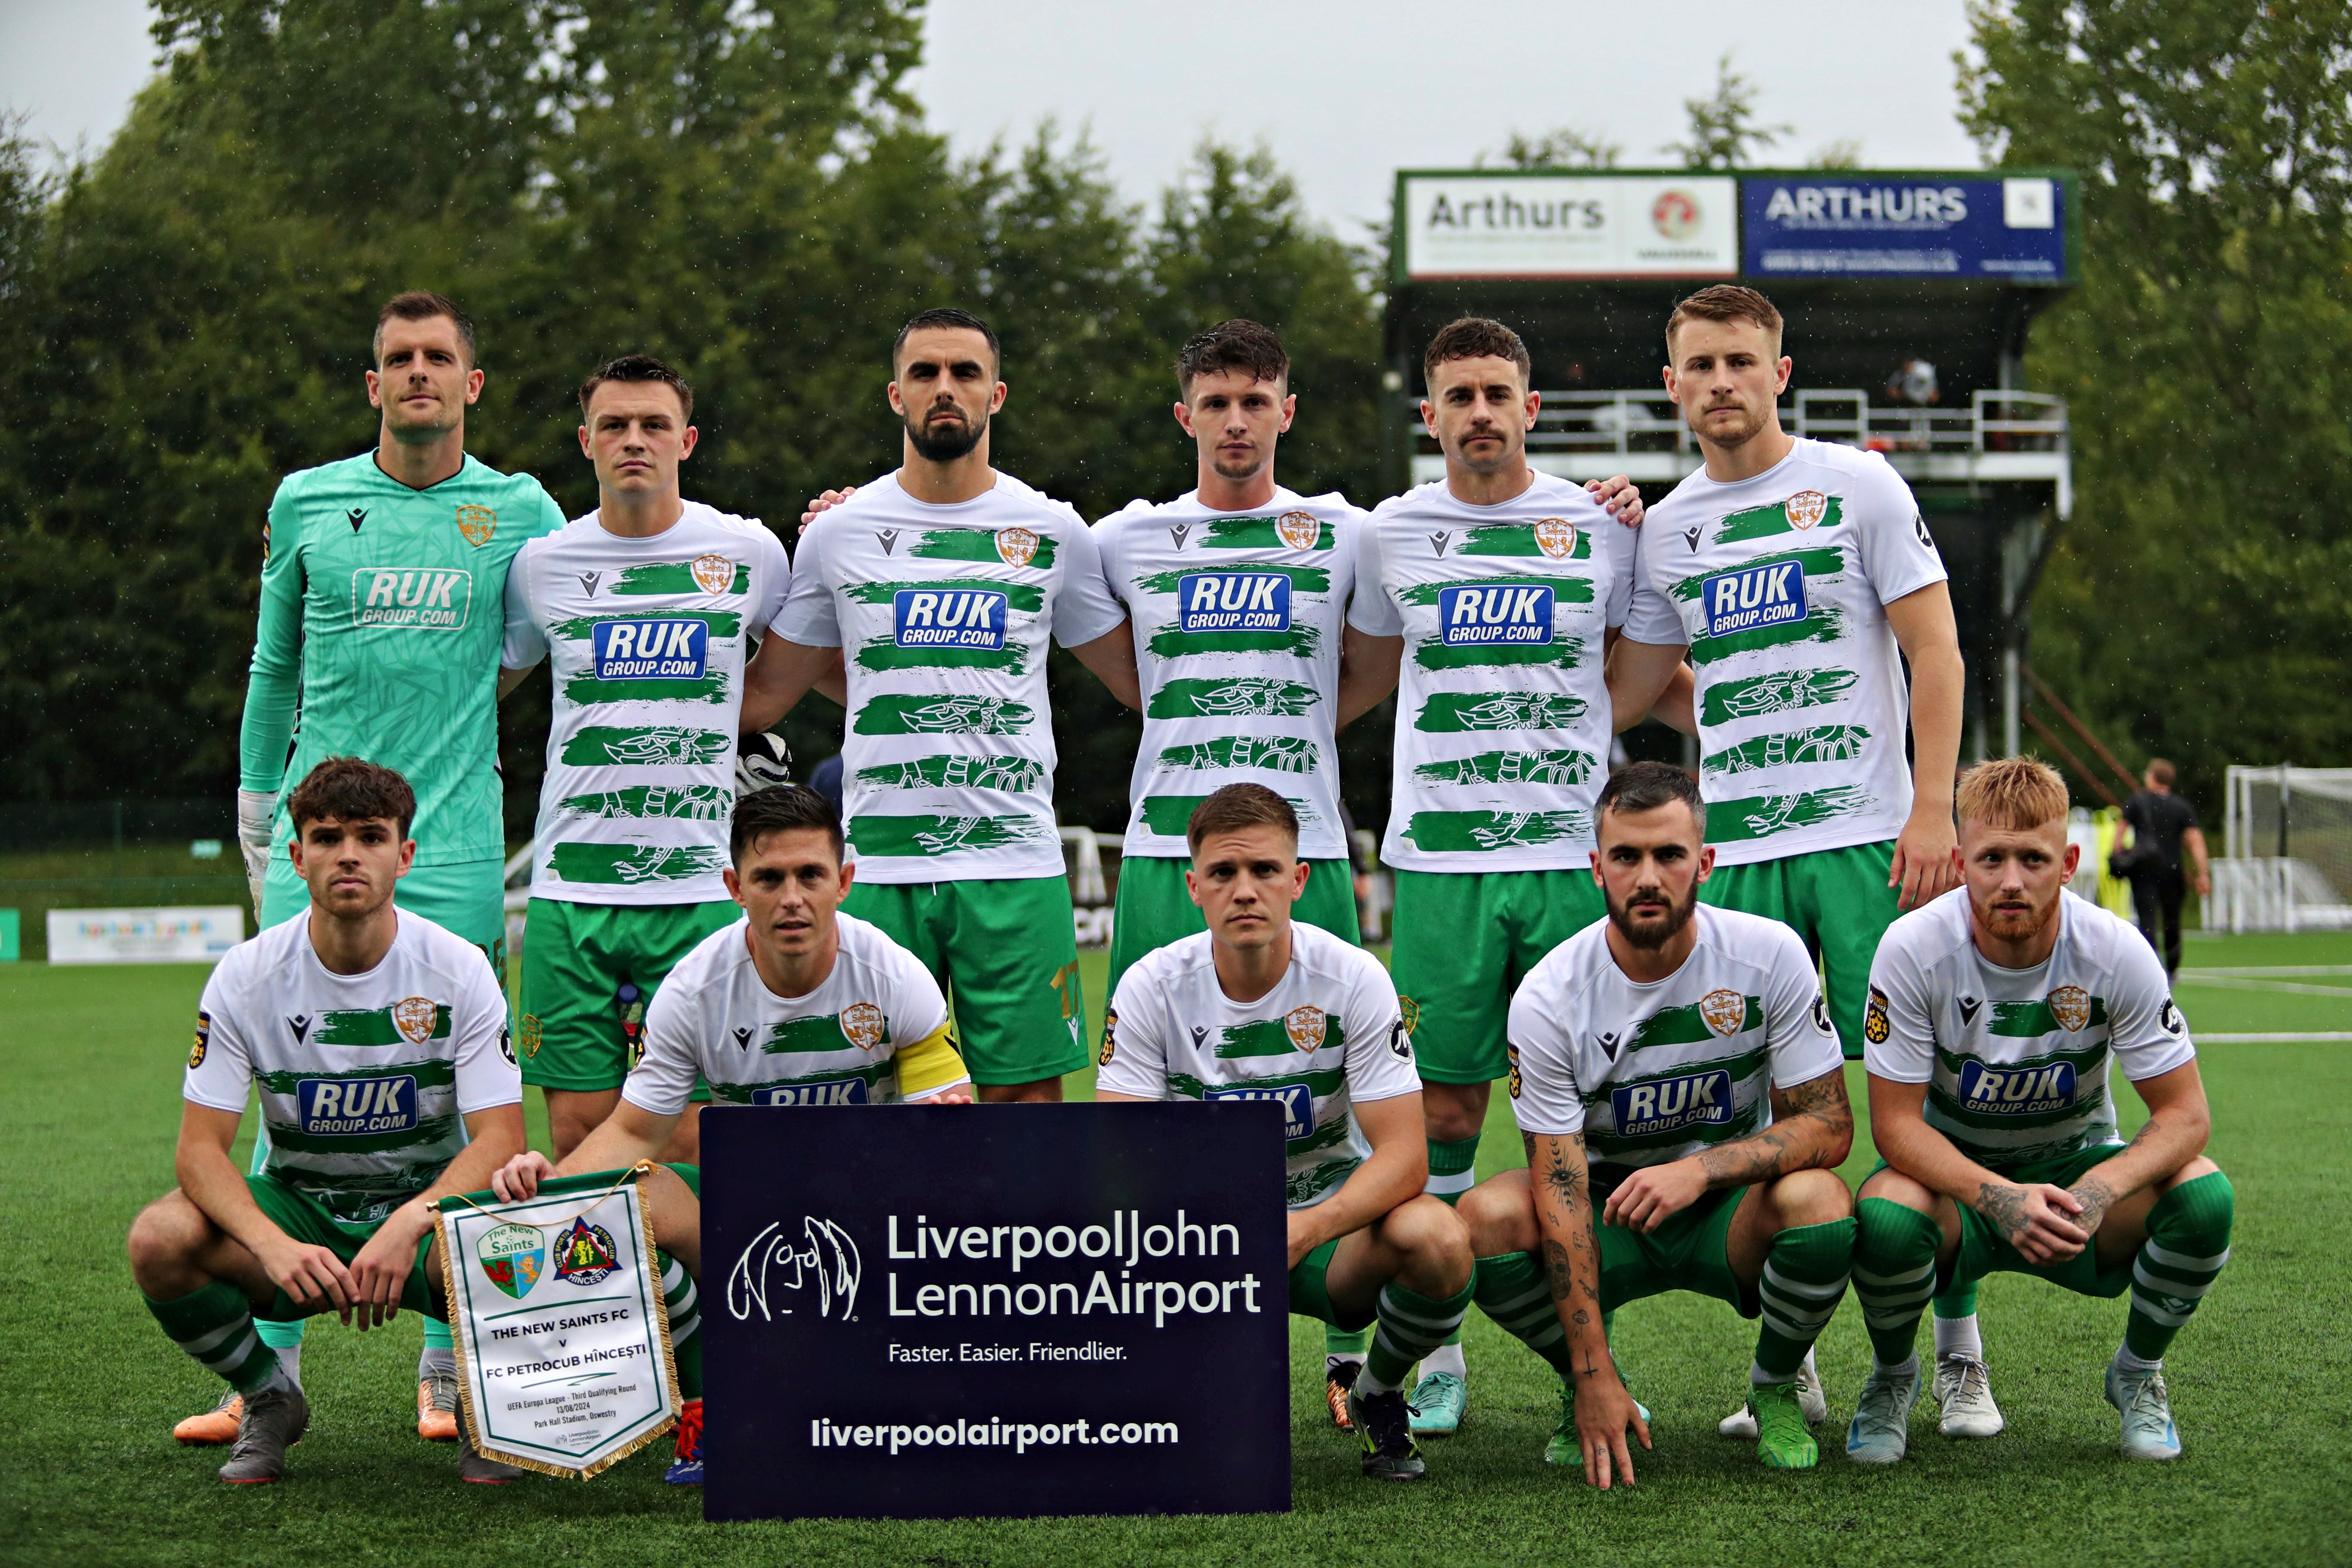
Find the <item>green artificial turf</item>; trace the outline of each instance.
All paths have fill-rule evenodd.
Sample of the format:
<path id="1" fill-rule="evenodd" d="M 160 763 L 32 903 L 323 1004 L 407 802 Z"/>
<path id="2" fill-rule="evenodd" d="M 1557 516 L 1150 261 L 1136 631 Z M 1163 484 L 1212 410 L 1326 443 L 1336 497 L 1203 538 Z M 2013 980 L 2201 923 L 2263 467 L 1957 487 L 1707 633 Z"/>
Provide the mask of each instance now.
<path id="1" fill-rule="evenodd" d="M 1475 1311 L 1466 1328 L 1472 1406 L 1462 1434 L 1427 1445 L 1431 1479 L 1414 1488 L 1366 1483 L 1321 1405 L 1321 1325 L 1293 1319 L 1294 1512 L 1270 1517 L 703 1525 L 697 1494 L 662 1485 L 663 1444 L 592 1481 L 473 1489 L 455 1480 L 455 1452 L 413 1436 L 415 1318 L 366 1335 L 317 1321 L 303 1362 L 314 1422 L 279 1486 L 228 1489 L 211 1477 L 223 1454 L 173 1445 L 168 1426 L 215 1399 L 218 1388 L 163 1338 L 129 1282 L 121 1239 L 137 1208 L 170 1186 L 178 1078 L 205 971 L 195 966 L 76 970 L 26 964 L 0 971 L 11 1073 L 0 1107 L 0 1562 L 197 1565 L 814 1563 L 1785 1563 L 1812 1568 L 1874 1563 L 2315 1563 L 2346 1562 L 2352 1422 L 2346 1399 L 2352 1043 L 2210 1045 L 2200 1058 L 2216 1121 L 2211 1151 L 2240 1197 L 2231 1265 L 2167 1362 L 2187 1457 L 2170 1467 L 2126 1463 L 2097 1380 L 2122 1329 L 2124 1302 L 2083 1300 L 2021 1276 L 1994 1276 L 1982 1289 L 1984 1338 L 2009 1431 L 1987 1443 L 1946 1443 L 1923 1404 L 1907 1462 L 1888 1472 L 1850 1466 L 1838 1450 L 1868 1352 L 1854 1304 L 1843 1306 L 1819 1352 L 1833 1410 L 1817 1471 L 1769 1473 L 1714 1426 L 1741 1397 L 1753 1330 L 1719 1303 L 1672 1296 L 1633 1304 L 1617 1320 L 1618 1353 L 1658 1419 L 1635 1489 L 1601 1497 L 1538 1458 L 1557 1411 L 1549 1373 Z M 2287 977 L 2321 994 L 2183 981 L 2180 1004 L 2199 1032 L 2352 1031 L 2352 974 Z M 2191 969 L 2352 965 L 2352 936 L 2198 939 L 2185 955 Z M 1480 1163 L 1484 1173 L 1517 1163 L 1519 1147 L 1499 1093 Z M 1090 1007 L 1099 1016 L 1101 954 L 1085 957 Z M 1857 1180 L 1872 1158 L 1864 1137 L 1844 1171 Z M 1185 1463 L 1215 1440 L 1186 1433 Z M 2128 1130 L 2138 1102 L 2119 1087 Z"/>

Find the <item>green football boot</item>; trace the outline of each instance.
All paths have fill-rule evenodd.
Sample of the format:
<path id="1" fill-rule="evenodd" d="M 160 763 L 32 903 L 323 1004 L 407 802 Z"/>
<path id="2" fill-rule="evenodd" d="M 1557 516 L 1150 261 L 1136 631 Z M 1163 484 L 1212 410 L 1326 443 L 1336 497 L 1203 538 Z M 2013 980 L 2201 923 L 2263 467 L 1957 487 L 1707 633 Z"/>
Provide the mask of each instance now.
<path id="1" fill-rule="evenodd" d="M 1793 1382 L 1752 1385 L 1749 1402 L 1758 1424 L 1757 1451 L 1760 1461 L 1768 1468 L 1789 1469 L 1812 1468 L 1818 1464 L 1819 1447 L 1806 1423 L 1798 1389 Z"/>
<path id="2" fill-rule="evenodd" d="M 1415 1436 L 1451 1436 L 1457 1431 L 1466 1412 L 1466 1386 L 1464 1380 L 1449 1373 L 1436 1372 L 1423 1377 L 1410 1395 L 1411 1430 Z"/>

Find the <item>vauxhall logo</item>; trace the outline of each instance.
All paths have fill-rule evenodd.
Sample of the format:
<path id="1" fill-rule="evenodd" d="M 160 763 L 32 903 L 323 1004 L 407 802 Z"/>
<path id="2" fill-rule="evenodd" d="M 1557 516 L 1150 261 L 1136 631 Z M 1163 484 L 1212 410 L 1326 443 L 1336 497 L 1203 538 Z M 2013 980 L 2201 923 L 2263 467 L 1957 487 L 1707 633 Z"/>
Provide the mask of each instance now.
<path id="1" fill-rule="evenodd" d="M 1700 591 L 1709 637 L 1803 621 L 1808 617 L 1805 576 L 1799 562 L 1767 563 L 1705 578 Z"/>

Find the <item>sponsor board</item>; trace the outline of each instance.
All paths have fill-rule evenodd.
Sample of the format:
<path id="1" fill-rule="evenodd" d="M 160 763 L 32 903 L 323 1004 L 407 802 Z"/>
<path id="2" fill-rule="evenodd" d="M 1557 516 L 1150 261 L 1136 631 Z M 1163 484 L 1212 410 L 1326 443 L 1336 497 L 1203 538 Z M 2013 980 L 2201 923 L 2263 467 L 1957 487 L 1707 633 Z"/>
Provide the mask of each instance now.
<path id="1" fill-rule="evenodd" d="M 46 918 L 49 963 L 215 963 L 244 939 L 244 910 L 236 906 L 88 910 L 49 910 Z"/>
<path id="2" fill-rule="evenodd" d="M 1286 1511 L 1291 1505 L 1283 1114 L 1264 1104 L 1039 1105 L 1013 1129 L 961 1108 L 908 1107 L 835 1117 L 822 1110 L 794 1115 L 788 1162 L 762 1107 L 712 1105 L 702 1120 L 703 1330 L 713 1375 L 706 1398 L 706 1519 L 1006 1517 Z"/>
<path id="3" fill-rule="evenodd" d="M 1811 172 L 1741 177 L 1742 270 L 1753 277 L 1853 276 L 1997 279 L 2015 283 L 2058 284 L 2073 280 L 2067 245 L 2074 182 L 2063 174 L 2015 174 L 1991 178 L 1957 174 L 1884 174 L 1857 171 Z"/>
<path id="4" fill-rule="evenodd" d="M 1635 174 L 1470 172 L 1399 174 L 1395 235 L 1400 280 L 1463 278 L 1612 276 L 1729 277 L 1738 270 L 1738 184 L 1731 176 L 1697 174 Z"/>

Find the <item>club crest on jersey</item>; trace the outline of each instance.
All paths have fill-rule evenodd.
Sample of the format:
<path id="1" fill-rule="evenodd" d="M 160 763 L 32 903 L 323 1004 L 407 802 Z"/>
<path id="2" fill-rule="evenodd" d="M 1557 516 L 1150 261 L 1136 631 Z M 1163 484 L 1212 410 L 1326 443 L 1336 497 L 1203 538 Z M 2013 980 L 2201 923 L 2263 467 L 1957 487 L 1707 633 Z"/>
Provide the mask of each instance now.
<path id="1" fill-rule="evenodd" d="M 478 1263 L 484 1276 L 499 1290 L 516 1300 L 526 1296 L 543 1276 L 546 1251 L 544 1233 L 537 1227 L 506 1223 L 485 1232 L 477 1242 Z"/>
<path id="2" fill-rule="evenodd" d="M 1548 645 L 1553 641 L 1555 593 L 1553 587 L 1522 584 L 1494 586 L 1469 584 L 1442 587 L 1438 595 L 1441 640 L 1446 647 L 1525 646 Z"/>
<path id="3" fill-rule="evenodd" d="M 1577 529 L 1571 521 L 1559 518 L 1544 518 L 1536 522 L 1533 528 L 1534 540 L 1545 555 L 1553 559 L 1568 559 L 1573 552 L 1577 539 Z"/>
<path id="4" fill-rule="evenodd" d="M 1304 551 L 1315 548 L 1321 537 L 1321 521 L 1312 514 L 1300 510 L 1282 513 L 1276 521 L 1276 532 L 1285 545 L 1294 550 Z"/>
<path id="5" fill-rule="evenodd" d="M 1643 1137 L 1671 1133 L 1691 1128 L 1728 1124 L 1733 1115 L 1731 1078 L 1727 1070 L 1720 1068 L 1651 1081 L 1615 1087 L 1611 1090 L 1612 1109 L 1618 1136 Z"/>
<path id="6" fill-rule="evenodd" d="M 602 1227 L 589 1225 L 584 1219 L 576 1219 L 559 1238 L 555 1246 L 556 1278 L 566 1283 L 585 1288 L 598 1283 L 621 1269 L 621 1262 L 610 1233 Z"/>
<path id="7" fill-rule="evenodd" d="M 2057 988 L 2049 994 L 2047 1001 L 2050 1011 L 2061 1026 L 2069 1032 L 2078 1032 L 2089 1022 L 2091 1012 L 2091 996 L 2083 987 L 2068 985 Z"/>
<path id="8" fill-rule="evenodd" d="M 1869 987 L 1864 1030 L 1865 1040 L 1874 1045 L 1884 1044 L 1891 1035 L 1888 997 L 1885 992 L 1874 985 Z"/>
<path id="9" fill-rule="evenodd" d="M 691 575 L 705 594 L 716 595 L 731 592 L 737 576 L 737 563 L 723 556 L 713 553 L 698 557 L 690 564 Z"/>
<path id="10" fill-rule="evenodd" d="M 844 1009 L 839 1016 L 839 1026 L 844 1037 L 861 1050 L 870 1051 L 882 1042 L 885 1033 L 885 1016 L 877 1005 L 860 1001 Z"/>
<path id="11" fill-rule="evenodd" d="M 1209 1087 L 1202 1097 L 1208 1101 L 1265 1101 L 1281 1105 L 1285 1117 L 1284 1137 L 1289 1142 L 1303 1138 L 1312 1130 L 1312 1098 L 1307 1085 L 1301 1083 L 1258 1085 L 1248 1083 Z"/>
<path id="12" fill-rule="evenodd" d="M 1785 514 L 1791 527 L 1801 531 L 1810 529 L 1819 523 L 1826 513 L 1827 499 L 1824 493 L 1815 490 L 1805 490 L 1790 495 L 1784 503 Z"/>
<path id="13" fill-rule="evenodd" d="M 403 1037 L 413 1045 L 421 1045 L 431 1037 L 436 1022 L 436 1006 L 431 1000 L 421 996 L 410 996 L 395 1004 L 391 1010 L 394 1023 Z"/>
<path id="14" fill-rule="evenodd" d="M 870 1103 L 867 1081 L 862 1077 L 854 1076 L 802 1083 L 767 1087 L 751 1091 L 751 1104 L 777 1107 L 863 1105 Z"/>
<path id="15" fill-rule="evenodd" d="M 1311 1052 L 1320 1047 L 1324 1042 L 1327 1031 L 1327 1016 L 1321 1008 L 1309 1005 L 1295 1009 L 1286 1015 L 1284 1021 L 1287 1037 L 1295 1048 L 1303 1052 Z"/>
<path id="16" fill-rule="evenodd" d="M 1744 1024 L 1746 1016 L 1746 1001 L 1743 995 L 1728 988 L 1719 988 L 1706 994 L 1700 1002 L 1701 1016 L 1711 1030 L 1719 1036 L 1727 1037 L 1738 1033 Z"/>
<path id="17" fill-rule="evenodd" d="M 297 1086 L 297 1104 L 300 1131 L 307 1136 L 352 1136 L 413 1131 L 418 1123 L 416 1081 L 413 1074 L 375 1078 L 342 1079 L 301 1079 Z"/>
<path id="18" fill-rule="evenodd" d="M 1801 563 L 1782 560 L 1707 576 L 1702 583 L 1702 601 L 1710 637 L 1801 622 L 1809 617 L 1805 576 Z"/>
<path id="19" fill-rule="evenodd" d="M 524 1014 L 520 1019 L 520 1043 L 525 1055 L 535 1058 L 542 1045 L 542 1030 L 541 1021 L 535 1014 Z"/>
<path id="20" fill-rule="evenodd" d="M 647 679 L 700 679 L 706 675 L 709 637 L 709 624 L 697 617 L 635 621 L 599 622 L 593 628 L 592 639 L 595 679 L 602 680 Z"/>
<path id="21" fill-rule="evenodd" d="M 899 589 L 893 595 L 896 647 L 906 648 L 929 647 L 1001 649 L 1004 647 L 1007 623 L 1007 594 L 999 590 L 965 590 Z"/>
<path id="22" fill-rule="evenodd" d="M 488 542 L 494 535 L 498 525 L 498 515 L 493 509 L 479 505 L 467 504 L 457 506 L 455 515 L 457 529 L 469 543 L 478 548 Z"/>
<path id="23" fill-rule="evenodd" d="M 1028 566 L 1037 552 L 1040 542 L 1037 534 L 1024 528 L 1014 527 L 997 531 L 994 537 L 995 547 L 1000 557 L 1007 565 L 1018 568 Z"/>
<path id="24" fill-rule="evenodd" d="M 1181 575 L 1177 587 L 1181 630 L 1185 633 L 1233 631 L 1282 631 L 1290 629 L 1292 581 L 1286 573 L 1197 573 Z"/>
<path id="25" fill-rule="evenodd" d="M 192 1069 L 201 1066 L 207 1055 L 209 1034 L 212 1022 L 208 1012 L 200 1009 L 197 1014 L 194 1040 L 187 1066 Z"/>
<path id="26" fill-rule="evenodd" d="M 1417 1002 L 1408 995 L 1399 994 L 1400 1013 L 1408 1035 L 1417 1033 L 1420 1009 Z"/>
<path id="27" fill-rule="evenodd" d="M 2000 1115 L 2026 1115 L 2068 1109 L 2074 1105 L 2078 1079 L 2074 1064 L 2063 1061 L 2032 1068 L 2012 1069 L 1990 1067 L 1972 1060 L 1964 1063 L 1960 1078 L 1960 1102 L 1966 1111 Z"/>

